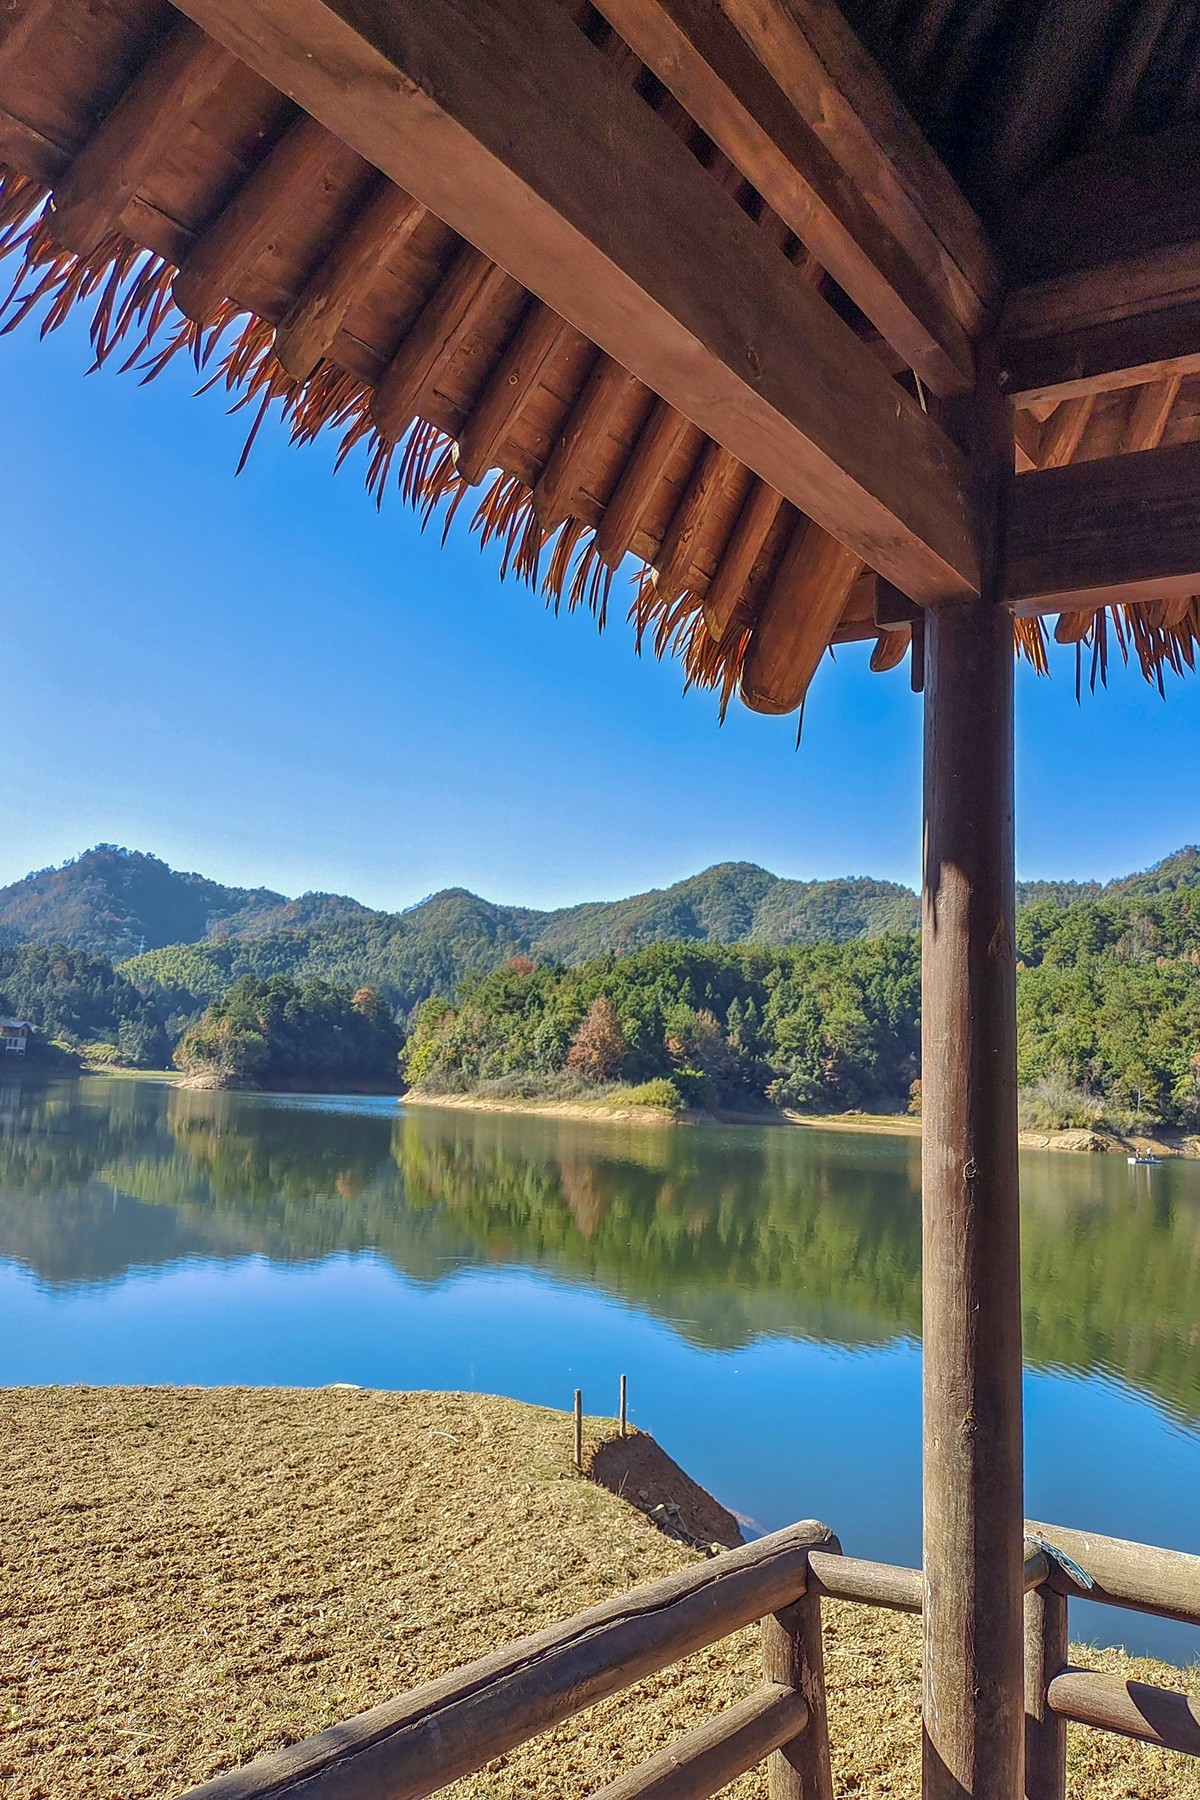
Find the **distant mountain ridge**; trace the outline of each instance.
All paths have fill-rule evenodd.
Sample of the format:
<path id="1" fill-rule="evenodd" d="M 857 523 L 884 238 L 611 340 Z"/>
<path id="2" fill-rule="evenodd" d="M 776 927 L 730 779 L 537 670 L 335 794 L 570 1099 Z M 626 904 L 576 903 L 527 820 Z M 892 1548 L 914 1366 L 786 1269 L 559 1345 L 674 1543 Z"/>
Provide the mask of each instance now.
<path id="1" fill-rule="evenodd" d="M 307 894 L 296 900 L 265 888 L 248 889 L 225 886 L 196 873 L 175 871 L 154 855 L 101 844 L 58 867 L 38 871 L 0 890 L 0 941 L 58 942 L 119 961 L 146 950 L 176 943 L 192 943 L 226 933 L 262 934 L 277 929 L 300 929 L 370 913 L 368 909 L 343 895 Z"/>
<path id="2" fill-rule="evenodd" d="M 780 878 L 752 863 L 722 863 L 673 885 L 622 899 L 544 910 L 491 902 L 462 889 L 444 889 L 402 913 L 374 910 L 345 895 L 310 893 L 293 900 L 270 889 L 228 887 L 198 874 L 176 872 L 155 856 L 103 844 L 57 869 L 41 871 L 0 890 L 0 941 L 59 942 L 118 961 L 133 982 L 160 995 L 167 1010 L 190 1015 L 241 976 L 279 973 L 376 985 L 399 1012 L 407 1012 L 432 992 L 452 993 L 464 973 L 494 969 L 515 956 L 572 964 L 669 940 L 774 947 L 848 942 L 917 928 L 918 897 L 903 885 L 861 876 L 811 882 Z M 1018 884 L 1019 905 L 1063 908 L 1072 902 L 1157 895 L 1200 885 L 1200 849 L 1187 845 L 1146 871 L 1106 883 L 1039 881 Z"/>
<path id="3" fill-rule="evenodd" d="M 228 887 L 195 873 L 180 873 L 152 855 L 102 844 L 56 869 L 41 870 L 0 890 L 0 932 L 11 939 L 59 942 L 122 962 L 144 950 L 287 933 L 307 933 L 348 924 L 386 926 L 408 937 L 415 933 L 468 938 L 484 951 L 526 952 L 568 962 L 669 938 L 711 942 L 749 941 L 770 944 L 839 941 L 914 926 L 916 897 L 900 884 L 859 878 L 819 882 L 786 881 L 752 864 L 727 862 L 664 889 L 617 900 L 546 910 L 494 903 L 461 889 L 444 889 L 401 913 L 381 912 L 343 895 L 310 893 L 293 900 L 270 889 Z"/>

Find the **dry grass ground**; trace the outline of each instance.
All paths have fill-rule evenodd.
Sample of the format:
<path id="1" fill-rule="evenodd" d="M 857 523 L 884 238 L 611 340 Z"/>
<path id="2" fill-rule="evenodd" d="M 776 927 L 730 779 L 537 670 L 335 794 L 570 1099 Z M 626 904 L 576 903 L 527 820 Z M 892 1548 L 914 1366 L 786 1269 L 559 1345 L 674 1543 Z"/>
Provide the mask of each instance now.
<path id="1" fill-rule="evenodd" d="M 636 1509 L 570 1471 L 571 1423 L 562 1415 L 477 1396 L 386 1394 L 346 1390 L 35 1389 L 0 1392 L 0 1792 L 6 1800 L 129 1800 L 172 1795 L 232 1764 L 301 1737 L 542 1624 L 690 1561 L 694 1553 L 660 1535 Z M 503 1759 L 456 1790 L 471 1800 L 586 1794 L 756 1683 L 756 1634 L 747 1631 Z M 827 1606 L 827 1668 L 838 1792 L 844 1796 L 914 1796 L 917 1790 L 919 1632 L 915 1622 L 869 1609 Z M 1076 1733 L 1072 1742 L 1072 1800 L 1200 1800 L 1200 1766 L 1103 1735 Z M 1138 1664 L 1142 1678 L 1184 1685 L 1179 1672 Z M 765 1792 L 756 1774 L 728 1790 L 745 1800 Z"/>

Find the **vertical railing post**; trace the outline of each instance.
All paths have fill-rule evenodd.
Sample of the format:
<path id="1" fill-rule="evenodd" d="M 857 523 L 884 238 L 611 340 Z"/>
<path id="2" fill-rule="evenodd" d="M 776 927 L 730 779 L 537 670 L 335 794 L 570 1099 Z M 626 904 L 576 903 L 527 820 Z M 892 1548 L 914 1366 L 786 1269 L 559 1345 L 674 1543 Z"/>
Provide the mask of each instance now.
<path id="1" fill-rule="evenodd" d="M 1002 593 L 1000 507 L 1013 464 L 1011 412 L 995 386 L 972 399 L 968 446 L 983 549 L 980 599 L 926 609 L 924 860 L 922 920 L 923 1328 L 925 1641 L 923 1763 L 924 1800 L 1012 1800 L 1021 1793 L 1023 1752 L 1023 1566 L 1021 1332 L 1016 1096 L 1013 777 L 1013 626 Z"/>
<path id="2" fill-rule="evenodd" d="M 1068 1599 L 1047 1582 L 1025 1595 L 1024 1612 L 1025 1671 L 1025 1800 L 1064 1800 L 1066 1792 L 1066 1721 L 1048 1707 L 1047 1692 L 1050 1683 L 1068 1664 Z"/>
<path id="3" fill-rule="evenodd" d="M 809 1708 L 807 1727 L 800 1736 L 771 1754 L 767 1762 L 770 1800 L 833 1800 L 833 1794 L 825 1695 L 820 1596 L 811 1590 L 780 1613 L 762 1620 L 762 1657 L 764 1677 L 801 1691 Z"/>

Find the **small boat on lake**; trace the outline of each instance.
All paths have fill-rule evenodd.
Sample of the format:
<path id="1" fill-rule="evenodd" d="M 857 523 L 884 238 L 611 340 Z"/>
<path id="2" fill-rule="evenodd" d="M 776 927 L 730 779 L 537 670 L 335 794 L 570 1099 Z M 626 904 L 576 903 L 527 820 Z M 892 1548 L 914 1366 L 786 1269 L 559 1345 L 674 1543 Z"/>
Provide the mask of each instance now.
<path id="1" fill-rule="evenodd" d="M 1153 1154 L 1138 1154 L 1129 1154 L 1127 1161 L 1130 1166 L 1161 1166 L 1163 1159 Z"/>

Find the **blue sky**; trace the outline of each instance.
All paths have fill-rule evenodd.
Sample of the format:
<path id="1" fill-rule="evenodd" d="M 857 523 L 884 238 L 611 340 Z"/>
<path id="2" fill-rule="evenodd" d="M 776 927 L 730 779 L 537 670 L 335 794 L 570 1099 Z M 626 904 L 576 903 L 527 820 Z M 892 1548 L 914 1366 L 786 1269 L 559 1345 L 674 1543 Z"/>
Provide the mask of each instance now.
<path id="1" fill-rule="evenodd" d="M 5 576 L 0 605 L 0 680 L 11 727 L 0 735 L 0 883 L 105 840 L 147 850 L 229 882 L 346 891 L 378 906 L 403 906 L 444 885 L 463 885 L 497 899 L 553 905 L 663 885 L 719 860 L 746 859 L 798 878 L 864 872 L 915 883 L 919 865 L 920 714 L 904 671 L 871 677 L 861 646 L 826 662 L 812 687 L 800 749 L 793 720 L 757 718 L 735 705 L 721 728 L 710 695 L 682 695 L 678 669 L 635 656 L 620 604 L 602 637 L 586 615 L 553 617 L 536 594 L 497 579 L 495 558 L 480 554 L 461 514 L 444 551 L 395 496 L 378 515 L 353 466 L 333 477 L 331 444 L 295 452 L 279 430 L 263 430 L 244 474 L 233 477 L 245 426 L 179 362 L 148 389 L 114 371 L 89 376 L 86 335 L 74 322 L 42 343 L 29 328 L 0 340 L 0 500 Z M 1108 876 L 1140 867 L 1200 835 L 1200 682 L 1172 683 L 1165 705 L 1136 673 L 1116 669 L 1109 691 L 1075 706 L 1071 653 L 1059 652 L 1052 682 L 1019 674 L 1018 852 L 1023 875 Z"/>

